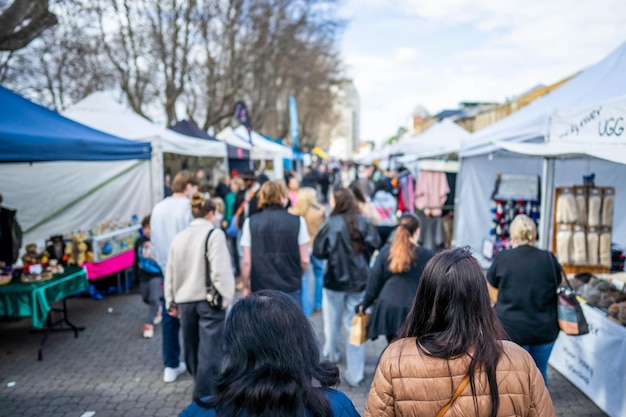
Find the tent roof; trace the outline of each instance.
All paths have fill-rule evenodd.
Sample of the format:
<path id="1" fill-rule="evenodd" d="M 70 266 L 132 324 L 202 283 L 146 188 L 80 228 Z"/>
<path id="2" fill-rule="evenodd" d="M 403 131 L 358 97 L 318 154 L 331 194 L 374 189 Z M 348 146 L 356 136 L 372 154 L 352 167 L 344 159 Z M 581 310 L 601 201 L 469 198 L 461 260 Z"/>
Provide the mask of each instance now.
<path id="1" fill-rule="evenodd" d="M 219 140 L 198 127 L 194 122 L 188 120 L 184 120 L 169 128 L 170 129 L 181 134 L 202 139 L 213 141 L 219 141 Z M 237 159 L 250 159 L 249 150 L 226 143 L 228 158 Z"/>
<path id="2" fill-rule="evenodd" d="M 275 156 L 281 156 L 284 158 L 293 160 L 293 151 L 289 147 L 270 141 L 256 131 L 251 131 L 249 135 L 245 126 L 241 125 L 234 129 L 235 134 L 247 141 L 249 136 L 251 138 L 253 146 L 271 153 Z"/>
<path id="3" fill-rule="evenodd" d="M 587 144 L 562 141 L 553 141 L 544 143 L 527 143 L 505 142 L 497 142 L 495 145 L 508 151 L 525 155 L 534 156 L 551 157 L 590 156 L 622 164 L 626 164 L 626 146 L 617 144 L 597 144 L 591 147 Z"/>
<path id="4" fill-rule="evenodd" d="M 0 156 L 0 162 L 70 161 L 103 161 L 141 159 L 149 159 L 151 154 L 150 144 L 146 142 L 133 142 L 101 132 L 80 124 L 32 102 L 0 85 Z"/>
<path id="5" fill-rule="evenodd" d="M 497 149 L 492 143 L 496 141 L 527 141 L 544 137 L 548 124 L 549 115 L 556 109 L 579 108 L 616 97 L 626 95 L 626 84 L 625 80 L 626 68 L 626 41 L 601 61 L 583 71 L 566 83 L 548 94 L 535 100 L 527 106 L 505 118 L 473 134 L 472 138 L 463 142 L 461 156 L 465 157 L 469 156 L 485 154 Z"/>
<path id="6" fill-rule="evenodd" d="M 174 132 L 149 121 L 116 101 L 111 92 L 96 92 L 70 107 L 63 112 L 65 116 L 92 127 L 133 140 L 148 140 L 161 146 L 161 151 L 175 154 L 193 156 L 222 157 L 226 156 L 226 148 L 223 143 L 197 139 Z"/>
<path id="7" fill-rule="evenodd" d="M 249 151 L 250 159 L 257 160 L 266 160 L 275 158 L 273 154 L 260 148 L 252 146 L 248 141 L 247 136 L 245 140 L 238 135 L 237 135 L 232 128 L 228 126 L 221 131 L 216 135 L 218 139 L 228 144 L 236 147 L 242 149 Z"/>
<path id="8" fill-rule="evenodd" d="M 432 157 L 460 152 L 461 142 L 468 139 L 473 135 L 449 119 L 445 119 L 429 127 L 429 128 L 422 133 L 399 142 L 393 147 L 392 152 L 401 152 L 408 156 L 411 155 L 416 159 Z"/>

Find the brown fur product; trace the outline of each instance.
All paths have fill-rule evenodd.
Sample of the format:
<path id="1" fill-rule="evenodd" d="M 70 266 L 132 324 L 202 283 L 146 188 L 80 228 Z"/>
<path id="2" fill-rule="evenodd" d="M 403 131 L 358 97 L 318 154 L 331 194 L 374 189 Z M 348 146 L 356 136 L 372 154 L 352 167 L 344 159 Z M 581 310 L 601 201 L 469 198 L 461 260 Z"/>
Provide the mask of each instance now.
<path id="1" fill-rule="evenodd" d="M 602 225 L 607 226 L 612 226 L 613 222 L 614 202 L 614 195 L 608 195 L 604 197 L 602 208 Z"/>
<path id="2" fill-rule="evenodd" d="M 572 237 L 572 233 L 571 230 L 559 230 L 557 233 L 557 258 L 561 264 L 570 264 L 570 253 Z"/>
<path id="3" fill-rule="evenodd" d="M 574 223 L 578 221 L 577 204 L 574 195 L 569 191 L 565 191 L 558 197 L 557 204 L 556 221 L 559 223 Z"/>
<path id="4" fill-rule="evenodd" d="M 572 264 L 583 265 L 587 263 L 587 255 L 586 238 L 585 233 L 583 229 L 580 228 L 574 231 L 572 241 L 572 247 L 571 260 Z"/>
<path id="5" fill-rule="evenodd" d="M 592 232 L 590 231 L 587 235 L 587 260 L 589 265 L 599 265 L 599 238 L 598 233 L 594 231 Z"/>
<path id="6" fill-rule="evenodd" d="M 611 266 L 611 234 L 606 232 L 605 232 L 600 235 L 599 255 L 600 265 L 607 267 Z"/>
<path id="7" fill-rule="evenodd" d="M 586 207 L 586 199 L 584 195 L 585 194 L 577 194 L 576 197 L 576 203 L 579 222 L 584 223 L 587 218 Z"/>
<path id="8" fill-rule="evenodd" d="M 588 226 L 599 226 L 600 222 L 602 199 L 598 192 L 600 190 L 594 189 L 591 191 L 596 193 L 591 194 L 589 198 L 588 217 Z"/>

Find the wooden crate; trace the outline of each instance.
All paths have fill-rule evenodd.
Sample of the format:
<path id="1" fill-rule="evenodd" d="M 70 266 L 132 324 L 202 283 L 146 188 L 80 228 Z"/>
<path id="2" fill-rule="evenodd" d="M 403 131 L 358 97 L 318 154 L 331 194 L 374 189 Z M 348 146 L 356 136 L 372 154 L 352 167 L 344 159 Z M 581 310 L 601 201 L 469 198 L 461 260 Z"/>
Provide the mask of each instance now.
<path id="1" fill-rule="evenodd" d="M 606 274 L 610 273 L 610 268 L 605 266 L 595 265 L 562 265 L 563 269 L 566 274 L 576 274 L 586 272 L 593 274 Z"/>

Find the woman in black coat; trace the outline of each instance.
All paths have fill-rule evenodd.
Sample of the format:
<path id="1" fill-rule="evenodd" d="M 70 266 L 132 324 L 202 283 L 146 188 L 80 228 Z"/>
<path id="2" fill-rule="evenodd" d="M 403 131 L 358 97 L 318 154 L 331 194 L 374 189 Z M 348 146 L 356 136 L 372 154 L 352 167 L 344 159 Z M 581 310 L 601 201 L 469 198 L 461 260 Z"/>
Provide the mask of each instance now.
<path id="1" fill-rule="evenodd" d="M 373 267 L 362 305 L 364 309 L 373 304 L 374 306 L 367 330 L 369 339 L 374 339 L 381 335 L 385 335 L 389 343 L 395 339 L 409 311 L 417 290 L 419 279 L 426 264 L 434 255 L 434 251 L 417 245 L 417 241 L 419 237 L 419 220 L 414 214 L 404 214 L 400 219 L 393 243 L 382 248 Z"/>
<path id="2" fill-rule="evenodd" d="M 557 287 L 561 279 L 561 266 L 552 253 L 534 247 L 537 235 L 535 222 L 526 215 L 517 215 L 511 224 L 510 232 L 513 249 L 500 252 L 496 257 L 487 274 L 487 280 L 494 287 L 498 289 L 498 293 L 495 311 L 510 339 L 528 351 L 535 361 L 547 384 L 547 369 L 549 356 L 559 332 L 557 316 Z"/>

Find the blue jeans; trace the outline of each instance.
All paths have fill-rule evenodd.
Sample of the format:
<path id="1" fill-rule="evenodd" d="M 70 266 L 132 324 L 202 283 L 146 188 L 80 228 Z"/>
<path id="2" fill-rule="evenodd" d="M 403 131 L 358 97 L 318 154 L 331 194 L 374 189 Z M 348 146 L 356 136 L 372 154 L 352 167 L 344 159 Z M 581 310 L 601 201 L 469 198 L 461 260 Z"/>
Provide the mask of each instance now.
<path id="1" fill-rule="evenodd" d="M 301 307 L 302 307 L 302 300 L 303 298 L 301 289 L 295 291 L 284 293 L 289 296 Z"/>
<path id="2" fill-rule="evenodd" d="M 555 342 L 545 344 L 537 345 L 521 345 L 521 347 L 528 351 L 534 360 L 543 377 L 545 383 L 547 388 L 548 383 L 547 380 L 547 373 L 548 361 Z"/>
<path id="3" fill-rule="evenodd" d="M 313 309 L 320 309 L 322 306 L 322 295 L 323 279 L 324 261 L 313 256 L 310 256 L 311 264 L 310 268 L 305 273 L 302 278 L 302 305 L 305 315 L 310 315 L 313 311 Z M 314 292 L 312 297 L 311 290 L 309 282 L 309 277 L 312 272 L 314 279 Z"/>
<path id="4" fill-rule="evenodd" d="M 165 300 L 163 297 L 162 310 L 163 308 L 162 329 L 163 357 L 165 367 L 176 368 L 180 365 L 180 358 L 181 350 L 179 338 L 180 328 L 180 320 L 168 314 L 165 305 Z"/>
<path id="5" fill-rule="evenodd" d="M 324 288 L 322 301 L 323 307 L 323 326 L 325 339 L 323 349 L 323 356 L 334 362 L 339 362 L 340 354 L 338 349 L 339 335 L 341 330 L 342 322 L 345 334 L 345 341 L 346 349 L 345 353 L 346 361 L 346 370 L 344 376 L 346 382 L 350 385 L 355 386 L 361 382 L 364 378 L 365 352 L 365 345 L 357 346 L 349 344 L 350 330 L 356 306 L 362 302 L 365 292 L 348 292 L 336 291 Z"/>

